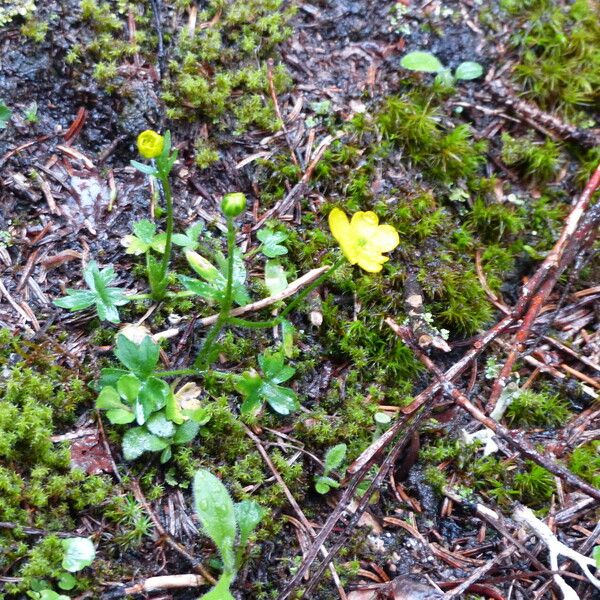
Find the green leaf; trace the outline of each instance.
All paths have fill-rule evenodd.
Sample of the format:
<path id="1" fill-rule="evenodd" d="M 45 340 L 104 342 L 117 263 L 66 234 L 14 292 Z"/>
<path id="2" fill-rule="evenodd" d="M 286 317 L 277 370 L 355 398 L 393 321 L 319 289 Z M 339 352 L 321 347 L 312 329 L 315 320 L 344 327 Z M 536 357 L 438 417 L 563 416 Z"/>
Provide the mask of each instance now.
<path id="1" fill-rule="evenodd" d="M 285 271 L 282 265 L 277 260 L 267 260 L 265 266 L 265 284 L 271 295 L 278 294 L 287 288 L 288 283 Z"/>
<path id="2" fill-rule="evenodd" d="M 233 573 L 235 569 L 234 547 L 236 534 L 236 522 L 234 506 L 228 491 L 219 479 L 207 470 L 199 470 L 195 475 L 193 483 L 193 489 L 194 507 L 203 527 L 205 533 L 210 537 L 217 547 L 223 561 L 225 572 Z"/>
<path id="3" fill-rule="evenodd" d="M 400 64 L 403 68 L 414 71 L 430 73 L 436 73 L 445 68 L 440 61 L 432 54 L 428 52 L 419 51 L 415 51 L 407 54 L 401 59 Z"/>
<path id="4" fill-rule="evenodd" d="M 250 500 L 244 500 L 235 504 L 234 508 L 237 522 L 239 528 L 240 536 L 239 544 L 242 549 L 246 545 L 251 534 L 263 518 L 265 515 L 265 511 L 257 502 Z"/>
<path id="5" fill-rule="evenodd" d="M 83 310 L 95 304 L 96 300 L 96 295 L 93 291 L 83 290 L 67 289 L 67 296 L 54 300 L 54 304 L 59 307 L 71 310 L 72 311 Z"/>
<path id="6" fill-rule="evenodd" d="M 155 377 L 149 377 L 147 381 L 142 385 L 138 398 L 139 402 L 144 406 L 145 413 L 147 416 L 151 413 L 159 410 L 166 406 L 171 391 L 168 384 L 166 382 Z"/>
<path id="7" fill-rule="evenodd" d="M 199 222 L 190 226 L 186 229 L 185 234 L 174 234 L 172 237 L 173 244 L 180 246 L 186 250 L 193 251 L 199 247 L 198 241 L 201 234 L 204 229 L 204 223 Z"/>
<path id="8" fill-rule="evenodd" d="M 118 380 L 123 376 L 129 373 L 127 370 L 116 368 L 103 368 L 100 373 L 100 377 L 96 383 L 96 389 L 102 389 L 103 387 L 110 386 L 116 388 Z"/>
<path id="9" fill-rule="evenodd" d="M 83 278 L 91 291 L 67 289 L 67 296 L 54 301 L 54 305 L 74 311 L 84 309 L 95 304 L 98 316 L 102 319 L 116 324 L 120 321 L 117 307 L 127 304 L 129 300 L 120 288 L 108 287 L 116 276 L 112 265 L 100 271 L 95 261 L 90 261 L 83 272 Z"/>
<path id="10" fill-rule="evenodd" d="M 67 572 L 62 572 L 57 584 L 60 589 L 68 591 L 74 588 L 77 583 L 76 577 Z"/>
<path id="11" fill-rule="evenodd" d="M 246 398 L 241 407 L 242 414 L 254 414 L 259 410 L 262 404 L 262 398 L 260 392 L 264 381 L 256 371 L 252 370 L 243 373 L 242 375 L 235 378 L 235 389 Z"/>
<path id="12" fill-rule="evenodd" d="M 132 410 L 128 408 L 123 408 L 121 409 L 112 409 L 107 411 L 106 415 L 109 420 L 112 424 L 129 424 L 135 420 L 135 416 Z"/>
<path id="13" fill-rule="evenodd" d="M 143 219 L 135 223 L 134 223 L 132 228 L 135 235 L 137 237 L 146 244 L 150 245 L 152 242 L 156 234 L 156 225 L 151 221 L 147 219 Z"/>
<path id="14" fill-rule="evenodd" d="M 261 252 L 269 258 L 273 258 L 287 254 L 288 252 L 287 248 L 280 244 L 288 238 L 288 234 L 281 231 L 275 231 L 271 228 L 267 227 L 266 228 L 260 229 L 257 234 L 257 238 L 262 242 Z"/>
<path id="15" fill-rule="evenodd" d="M 320 477 L 316 480 L 315 484 L 315 488 L 318 493 L 323 495 L 327 494 L 330 490 L 331 489 L 329 485 Z"/>
<path id="16" fill-rule="evenodd" d="M 592 556 L 596 563 L 596 568 L 600 569 L 600 545 L 596 545 L 598 546 L 595 546 L 593 551 Z"/>
<path id="17" fill-rule="evenodd" d="M 122 398 L 126 400 L 130 405 L 134 403 L 138 396 L 141 386 L 140 380 L 132 373 L 128 373 L 120 378 L 117 382 L 117 390 Z"/>
<path id="18" fill-rule="evenodd" d="M 5 129 L 11 117 L 12 112 L 8 106 L 4 102 L 4 100 L 0 99 L 0 129 Z"/>
<path id="19" fill-rule="evenodd" d="M 207 593 L 200 597 L 199 600 L 235 600 L 229 590 L 231 583 L 233 580 L 233 574 L 223 573 L 217 582 L 216 586 Z"/>
<path id="20" fill-rule="evenodd" d="M 283 353 L 279 351 L 277 352 L 265 352 L 258 357 L 259 364 L 267 380 L 277 384 L 282 383 L 290 379 L 295 374 L 295 370 L 293 367 L 284 365 L 284 360 Z"/>
<path id="21" fill-rule="evenodd" d="M 325 494 L 329 492 L 331 488 L 336 489 L 340 487 L 340 483 L 330 477 L 324 476 L 319 476 L 315 481 L 315 488 L 317 492 L 321 494 Z"/>
<path id="22" fill-rule="evenodd" d="M 163 412 L 159 412 L 151 415 L 146 422 L 146 428 L 153 434 L 160 437 L 168 438 L 174 435 L 176 430 L 175 426 L 172 422 L 168 420 Z"/>
<path id="23" fill-rule="evenodd" d="M 153 166 L 144 164 L 134 160 L 130 161 L 131 166 L 143 173 L 143 174 L 152 176 L 153 175 L 157 175 L 157 170 Z"/>
<path id="24" fill-rule="evenodd" d="M 149 432 L 145 427 L 136 427 L 127 430 L 123 437 L 122 444 L 123 453 L 125 460 L 130 461 L 136 459 L 145 452 L 156 452 L 161 451 L 169 445 L 167 441 L 163 440 Z"/>
<path id="25" fill-rule="evenodd" d="M 81 570 L 92 563 L 95 557 L 95 548 L 90 538 L 77 537 L 64 539 L 62 541 L 64 553 L 61 567 L 70 572 L 76 572 Z"/>
<path id="26" fill-rule="evenodd" d="M 159 346 L 152 340 L 150 336 L 145 336 L 141 343 L 137 344 L 129 340 L 126 336 L 119 334 L 117 337 L 115 355 L 121 363 L 141 379 L 146 379 L 155 370 L 159 357 Z"/>
<path id="27" fill-rule="evenodd" d="M 261 389 L 261 394 L 270 406 L 278 413 L 284 415 L 288 415 L 296 410 L 299 406 L 299 404 L 296 393 L 291 389 L 267 382 L 265 382 Z"/>
<path id="28" fill-rule="evenodd" d="M 52 590 L 47 589 L 39 592 L 33 592 L 37 595 L 33 596 L 36 600 L 72 600 L 68 596 L 60 594 Z"/>
<path id="29" fill-rule="evenodd" d="M 98 409 L 108 410 L 113 409 L 126 408 L 126 406 L 121 402 L 121 398 L 118 392 L 112 386 L 107 386 L 102 389 L 96 401 L 95 407 Z"/>
<path id="30" fill-rule="evenodd" d="M 456 69 L 456 70 L 454 75 L 456 79 L 463 80 L 471 80 L 476 79 L 482 76 L 484 72 L 482 65 L 476 62 L 470 61 L 460 63 Z"/>
<path id="31" fill-rule="evenodd" d="M 332 470 L 339 468 L 343 462 L 345 458 L 347 450 L 346 444 L 342 443 L 331 448 L 326 452 L 324 460 L 325 470 L 326 473 Z"/>
<path id="32" fill-rule="evenodd" d="M 199 431 L 201 424 L 194 420 L 190 419 L 182 424 L 183 425 L 178 426 L 175 434 L 172 439 L 172 443 L 178 445 L 190 442 L 195 438 Z"/>
<path id="33" fill-rule="evenodd" d="M 224 297 L 224 288 L 221 289 L 210 284 L 197 279 L 182 275 L 179 275 L 178 278 L 180 282 L 186 290 L 193 292 L 195 294 L 212 302 L 220 302 Z"/>

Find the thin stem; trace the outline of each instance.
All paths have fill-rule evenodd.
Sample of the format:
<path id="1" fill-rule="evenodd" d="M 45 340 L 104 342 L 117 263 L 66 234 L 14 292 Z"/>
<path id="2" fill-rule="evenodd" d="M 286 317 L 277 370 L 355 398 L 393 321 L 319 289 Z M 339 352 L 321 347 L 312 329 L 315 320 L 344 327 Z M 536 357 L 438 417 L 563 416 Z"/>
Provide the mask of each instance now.
<path id="1" fill-rule="evenodd" d="M 172 240 L 174 220 L 172 194 L 171 187 L 169 181 L 168 175 L 159 171 L 158 177 L 160 181 L 165 197 L 166 213 L 166 230 L 165 249 L 161 263 L 161 276 L 158 290 L 153 290 L 153 299 L 158 300 L 162 300 L 165 296 L 165 280 L 167 276 L 170 261 L 172 246 Z"/>
<path id="2" fill-rule="evenodd" d="M 175 292 L 166 292 L 164 297 L 173 298 L 184 298 L 191 297 L 197 295 L 193 292 L 189 291 L 185 291 Z M 153 295 L 150 293 L 143 293 L 139 294 L 135 294 L 127 295 L 126 298 L 131 301 L 145 300 L 149 300 L 153 299 Z"/>
<path id="3" fill-rule="evenodd" d="M 201 348 L 198 356 L 195 362 L 195 366 L 202 369 L 206 369 L 209 363 L 213 347 L 223 326 L 227 323 L 232 304 L 233 296 L 233 277 L 235 253 L 235 228 L 232 216 L 227 218 L 227 245 L 228 249 L 227 278 L 224 298 L 223 298 L 217 320 L 209 331 Z"/>
<path id="4" fill-rule="evenodd" d="M 198 370 L 190 368 L 191 369 L 181 369 L 162 371 L 156 371 L 152 374 L 157 377 L 174 377 L 179 376 L 198 375 L 202 372 Z"/>
<path id="5" fill-rule="evenodd" d="M 319 286 L 337 270 L 340 266 L 346 262 L 345 258 L 341 257 L 326 271 L 311 284 L 300 293 L 296 297 L 290 304 L 286 306 L 278 316 L 270 320 L 264 321 L 252 321 L 231 316 L 227 318 L 227 323 L 233 325 L 250 328 L 267 328 L 279 325 L 289 313 L 315 289 Z"/>

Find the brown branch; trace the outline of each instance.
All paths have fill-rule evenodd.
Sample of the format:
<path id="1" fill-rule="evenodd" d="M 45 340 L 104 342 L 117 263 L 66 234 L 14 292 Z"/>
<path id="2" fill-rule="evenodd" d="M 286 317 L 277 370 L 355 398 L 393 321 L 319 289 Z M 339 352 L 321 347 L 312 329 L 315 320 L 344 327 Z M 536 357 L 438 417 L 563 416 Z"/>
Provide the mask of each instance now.
<path id="1" fill-rule="evenodd" d="M 592 486 L 555 461 L 546 456 L 542 455 L 523 437 L 522 433 L 510 431 L 502 425 L 489 417 L 470 402 L 462 392 L 449 380 L 439 368 L 417 345 L 409 329 L 396 323 L 389 318 L 385 321 L 392 329 L 416 355 L 419 359 L 438 379 L 442 386 L 443 392 L 450 397 L 460 406 L 468 412 L 478 421 L 491 430 L 499 437 L 506 441 L 508 445 L 525 457 L 567 482 L 571 486 L 600 501 L 600 490 Z"/>
<path id="2" fill-rule="evenodd" d="M 356 525 L 367 508 L 372 495 L 382 485 L 401 452 L 425 419 L 430 415 L 431 407 L 426 406 L 421 412 L 410 414 L 403 423 L 404 427 L 400 437 L 394 444 L 368 488 L 364 493 L 342 532 L 328 554 L 314 571 L 310 582 L 304 591 L 302 597 L 310 598 L 311 594 L 329 563 L 344 545 Z M 326 521 L 318 535 L 306 553 L 303 561 L 285 588 L 278 596 L 276 600 L 286 600 L 300 586 L 304 576 L 315 560 L 321 546 L 332 532 L 353 498 L 358 486 L 368 473 L 375 456 L 370 461 L 364 462 L 360 468 L 349 481 L 337 505 Z"/>
<path id="3" fill-rule="evenodd" d="M 585 213 L 590 201 L 591 197 L 600 184 L 600 163 L 588 182 L 579 198 L 575 203 L 567 219 L 564 227 L 558 240 L 537 271 L 524 287 L 514 310 L 520 314 L 528 306 L 522 324 L 515 337 L 513 348 L 507 358 L 498 378 L 494 382 L 486 409 L 490 412 L 494 409 L 495 405 L 508 381 L 515 362 L 524 349 L 524 344 L 530 334 L 532 326 L 560 276 L 577 253 L 591 231 L 593 231 L 596 219 L 592 218 L 584 219 Z"/>

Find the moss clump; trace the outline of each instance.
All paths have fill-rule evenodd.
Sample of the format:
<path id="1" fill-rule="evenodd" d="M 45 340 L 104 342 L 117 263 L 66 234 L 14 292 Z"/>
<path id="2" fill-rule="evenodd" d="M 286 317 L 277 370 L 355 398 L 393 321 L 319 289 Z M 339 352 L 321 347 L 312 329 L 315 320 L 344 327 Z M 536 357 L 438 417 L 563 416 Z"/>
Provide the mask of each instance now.
<path id="1" fill-rule="evenodd" d="M 169 66 L 163 97 L 168 107 L 167 114 L 171 119 L 205 120 L 221 129 L 228 128 L 239 134 L 252 125 L 268 131 L 276 131 L 280 126 L 269 95 L 269 82 L 266 59 L 273 57 L 276 46 L 288 37 L 292 30 L 286 25 L 294 11 L 290 8 L 284 8 L 282 0 L 236 0 L 229 2 L 210 0 L 205 8 L 198 13 L 196 30 L 191 33 L 186 25 L 180 30 Z M 202 168 L 217 160 L 217 154 L 203 139 L 196 142 L 196 162 Z M 284 66 L 280 64 L 274 67 L 272 72 L 274 89 L 280 94 L 291 82 Z"/>
<path id="2" fill-rule="evenodd" d="M 391 97 L 387 99 L 378 117 L 378 122 L 381 133 L 396 145 L 403 148 L 416 167 L 424 168 L 428 175 L 437 180 L 450 183 L 459 178 L 468 178 L 474 176 L 485 159 L 486 141 L 474 141 L 470 127 L 465 123 L 449 129 L 442 125 L 441 112 L 434 97 L 417 90 L 398 97 Z"/>
<path id="3" fill-rule="evenodd" d="M 549 139 L 542 141 L 537 141 L 531 136 L 516 138 L 507 133 L 502 134 L 502 159 L 507 165 L 517 167 L 524 177 L 537 183 L 545 183 L 552 180 L 556 176 L 559 166 L 560 150 L 557 143 Z"/>
<path id="4" fill-rule="evenodd" d="M 0 366 L 3 370 L 0 381 L 0 521 L 7 521 L 19 526 L 34 526 L 49 532 L 74 530 L 77 525 L 76 517 L 80 512 L 97 506 L 106 499 L 110 491 L 110 485 L 104 477 L 89 476 L 80 470 L 70 468 L 70 453 L 68 447 L 50 441 L 56 425 L 72 423 L 77 405 L 90 399 L 83 383 L 65 369 L 50 365 L 56 359 L 23 342 L 3 339 L 0 349 Z M 52 577 L 56 564 L 56 539 L 50 535 L 40 544 L 30 546 L 36 539 L 24 535 L 18 527 L 13 530 L 0 531 L 1 544 L 9 550 L 0 556 L 0 568 L 5 572 L 18 563 L 18 569 L 14 574 L 24 578 L 23 582 L 10 587 L 14 592 L 27 589 L 33 576 Z M 23 363 L 12 364 L 16 355 L 12 350 L 29 356 L 31 367 Z"/>
<path id="5" fill-rule="evenodd" d="M 542 508 L 555 490 L 554 479 L 550 473 L 529 460 L 521 466 L 516 466 L 510 461 L 500 459 L 493 456 L 481 457 L 477 454 L 480 449 L 479 443 L 465 445 L 462 441 L 444 438 L 424 446 L 419 455 L 426 465 L 425 474 L 428 482 L 439 490 L 445 485 L 451 473 L 459 472 L 463 488 L 478 492 L 505 506 L 517 500 L 536 508 Z"/>
<path id="6" fill-rule="evenodd" d="M 582 446 L 574 450 L 569 460 L 569 468 L 577 475 L 596 487 L 600 487 L 600 440 L 596 440 Z"/>
<path id="7" fill-rule="evenodd" d="M 511 427 L 546 426 L 550 427 L 562 425 L 568 418 L 570 414 L 568 403 L 557 395 L 546 392 L 537 392 L 527 389 L 518 392 L 510 405 L 507 409 L 505 416 L 507 422 Z"/>
<path id="8" fill-rule="evenodd" d="M 502 5 L 509 14 L 518 21 L 514 24 L 516 33 L 512 37 L 512 43 L 520 55 L 520 62 L 514 69 L 515 78 L 524 85 L 526 95 L 532 97 L 545 109 L 552 111 L 558 109 L 563 111 L 570 117 L 584 123 L 589 120 L 583 111 L 587 107 L 597 105 L 600 95 L 600 27 L 597 2 L 593 0 L 578 0 L 565 4 L 549 0 L 503 0 Z"/>

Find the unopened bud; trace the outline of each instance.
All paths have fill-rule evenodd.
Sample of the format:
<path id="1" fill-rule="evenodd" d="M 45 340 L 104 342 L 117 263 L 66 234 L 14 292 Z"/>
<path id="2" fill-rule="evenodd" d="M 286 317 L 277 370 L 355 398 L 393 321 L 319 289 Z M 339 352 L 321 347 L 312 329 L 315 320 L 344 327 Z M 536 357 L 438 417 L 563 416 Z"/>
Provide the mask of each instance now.
<path id="1" fill-rule="evenodd" d="M 245 194 L 238 192 L 225 194 L 221 203 L 221 211 L 228 217 L 236 217 L 242 214 L 246 207 L 247 202 Z"/>

